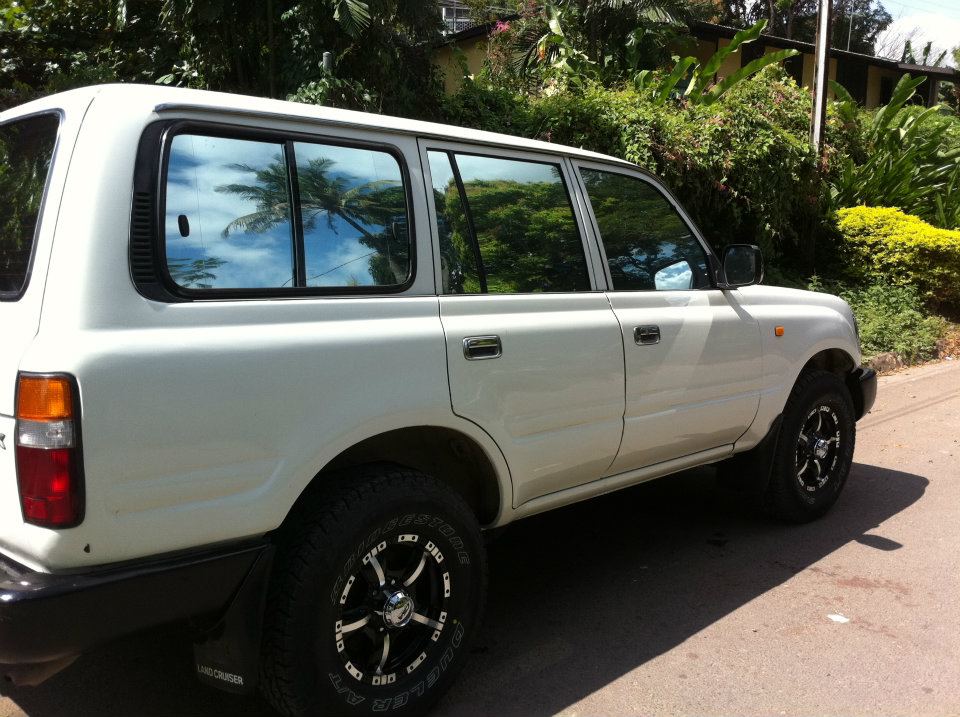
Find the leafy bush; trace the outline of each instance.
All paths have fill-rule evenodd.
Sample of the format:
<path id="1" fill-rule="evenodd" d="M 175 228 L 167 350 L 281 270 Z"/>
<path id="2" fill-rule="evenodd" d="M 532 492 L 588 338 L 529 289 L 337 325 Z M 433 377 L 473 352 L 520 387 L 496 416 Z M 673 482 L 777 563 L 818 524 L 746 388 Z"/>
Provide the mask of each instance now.
<path id="1" fill-rule="evenodd" d="M 880 353 L 892 351 L 900 355 L 906 362 L 911 363 L 932 358 L 936 355 L 936 343 L 945 331 L 946 323 L 942 318 L 929 314 L 918 291 L 912 287 L 875 284 L 867 288 L 841 292 L 844 299 L 851 305 L 858 322 L 862 350 L 865 356 L 873 356 Z"/>
<path id="2" fill-rule="evenodd" d="M 861 122 L 863 154 L 837 157 L 839 168 L 829 179 L 835 206 L 846 207 L 863 204 L 873 206 L 896 206 L 944 228 L 960 228 L 960 120 L 941 107 L 925 108 L 908 105 L 924 78 L 905 75 L 896 86 L 891 101 L 879 109 L 865 122 Z M 847 123 L 859 123 L 862 112 L 847 92 L 834 82 L 834 88 L 841 101 L 836 105 L 837 115 Z"/>
<path id="3" fill-rule="evenodd" d="M 445 122 L 499 131 L 581 147 L 627 159 L 661 176 L 676 194 L 715 247 L 738 241 L 758 242 L 769 257 L 803 248 L 819 230 L 825 213 L 825 199 L 816 156 L 807 139 L 809 96 L 777 67 L 771 67 L 732 87 L 710 106 L 656 102 L 649 91 L 639 92 L 632 86 L 609 90 L 594 83 L 537 96 L 507 90 L 482 78 L 465 82 L 460 91 L 445 101 Z"/>
<path id="4" fill-rule="evenodd" d="M 679 58 L 669 75 L 662 75 L 650 70 L 641 70 L 634 78 L 634 84 L 639 91 L 649 93 L 653 102 L 662 104 L 672 97 L 676 97 L 692 104 L 712 104 L 728 90 L 770 65 L 779 63 L 800 53 L 796 49 L 791 49 L 765 54 L 746 63 L 742 67 L 719 82 L 714 81 L 716 74 L 727 57 L 737 52 L 741 45 L 755 41 L 766 27 L 767 21 L 762 19 L 749 28 L 739 31 L 726 46 L 719 49 L 702 64 L 696 57 L 690 56 Z M 680 87 L 686 81 L 686 89 Z"/>
<path id="5" fill-rule="evenodd" d="M 915 287 L 921 297 L 935 305 L 954 310 L 960 309 L 960 231 L 939 229 L 914 216 L 906 214 L 897 208 L 871 207 L 855 207 L 838 211 L 838 226 L 843 236 L 841 251 L 847 275 L 856 280 L 867 283 L 882 282 L 890 285 Z"/>

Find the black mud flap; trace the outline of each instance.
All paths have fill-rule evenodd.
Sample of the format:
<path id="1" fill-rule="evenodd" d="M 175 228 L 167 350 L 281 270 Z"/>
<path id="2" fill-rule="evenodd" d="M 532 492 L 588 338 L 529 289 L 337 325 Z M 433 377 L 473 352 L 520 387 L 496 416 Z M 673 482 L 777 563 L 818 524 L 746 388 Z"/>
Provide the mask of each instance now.
<path id="1" fill-rule="evenodd" d="M 255 691 L 258 683 L 261 631 L 269 576 L 273 560 L 274 548 L 269 545 L 255 561 L 221 617 L 211 628 L 204 630 L 194 643 L 194 656 L 197 675 L 201 682 L 225 691 L 242 694 L 249 694 Z"/>

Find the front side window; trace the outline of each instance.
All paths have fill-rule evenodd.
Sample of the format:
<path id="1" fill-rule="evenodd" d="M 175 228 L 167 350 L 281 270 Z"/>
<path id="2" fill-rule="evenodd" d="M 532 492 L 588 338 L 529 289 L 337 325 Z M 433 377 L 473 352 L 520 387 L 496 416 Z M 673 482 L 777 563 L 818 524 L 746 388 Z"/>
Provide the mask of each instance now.
<path id="1" fill-rule="evenodd" d="M 254 289 L 396 287 L 408 282 L 412 269 L 406 195 L 400 166 L 390 152 L 309 142 L 271 141 L 179 134 L 173 138 L 167 167 L 165 233 L 166 265 L 173 281 L 185 289 Z"/>
<path id="2" fill-rule="evenodd" d="M 430 151 L 430 160 L 437 217 L 444 290 L 450 293 L 525 293 L 581 291 L 590 289 L 585 253 L 559 164 L 507 159 L 467 154 Z"/>
<path id="3" fill-rule="evenodd" d="M 479 259 L 453 169 L 453 159 L 447 153 L 432 151 L 428 153 L 432 180 L 434 203 L 436 210 L 440 252 L 442 292 L 446 294 L 481 293 L 485 287 L 480 280 Z"/>
<path id="4" fill-rule="evenodd" d="M 581 173 L 594 213 L 606 254 L 614 290 L 642 291 L 647 290 L 684 290 L 711 288 L 706 253 L 690 229 L 664 195 L 650 183 L 635 177 L 601 170 L 581 169 Z"/>
<path id="5" fill-rule="evenodd" d="M 60 119 L 53 115 L 41 115 L 0 125 L 0 298 L 17 298 L 26 284 L 45 187 L 53 156 Z"/>

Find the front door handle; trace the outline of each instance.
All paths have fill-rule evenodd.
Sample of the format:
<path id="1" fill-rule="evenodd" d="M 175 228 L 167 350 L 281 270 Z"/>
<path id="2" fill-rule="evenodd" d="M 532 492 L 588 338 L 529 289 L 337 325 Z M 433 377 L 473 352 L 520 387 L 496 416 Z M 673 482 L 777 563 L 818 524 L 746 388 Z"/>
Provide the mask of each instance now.
<path id="1" fill-rule="evenodd" d="M 636 326 L 634 332 L 634 340 L 637 345 L 653 345 L 660 343 L 660 330 L 659 326 L 654 325 Z"/>
<path id="2" fill-rule="evenodd" d="M 468 337 L 463 339 L 463 349 L 464 355 L 467 360 L 473 360 L 492 359 L 499 358 L 502 354 L 502 344 L 499 336 L 493 335 L 484 336 Z"/>

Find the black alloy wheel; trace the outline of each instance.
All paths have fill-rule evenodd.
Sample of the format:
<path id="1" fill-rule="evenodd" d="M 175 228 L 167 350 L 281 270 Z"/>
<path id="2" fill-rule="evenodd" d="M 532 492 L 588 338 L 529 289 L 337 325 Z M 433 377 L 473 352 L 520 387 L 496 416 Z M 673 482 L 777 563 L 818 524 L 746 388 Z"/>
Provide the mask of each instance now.
<path id="1" fill-rule="evenodd" d="M 809 494 L 822 489 L 831 479 L 835 479 L 842 452 L 842 441 L 839 416 L 829 405 L 817 405 L 807 415 L 798 437 L 796 458 L 797 472 L 797 479 L 802 489 Z"/>
<path id="2" fill-rule="evenodd" d="M 434 543 L 414 532 L 392 536 L 381 542 L 364 555 L 356 573 L 349 577 L 340 596 L 333 637 L 346 671 L 359 681 L 373 686 L 391 684 L 400 676 L 411 674 L 426 659 L 447 626 L 449 602 L 453 588 L 445 557 Z"/>
<path id="3" fill-rule="evenodd" d="M 853 403 L 848 389 L 840 377 L 827 371 L 810 370 L 799 377 L 786 404 L 772 462 L 769 481 L 762 499 L 763 508 L 772 516 L 791 522 L 806 522 L 824 515 L 836 501 L 847 479 L 852 463 L 856 432 Z"/>
<path id="4" fill-rule="evenodd" d="M 301 501 L 277 538 L 277 556 L 269 588 L 262 641 L 261 686 L 266 699 L 286 716 L 393 714 L 403 717 L 423 713 L 450 685 L 469 654 L 469 646 L 479 626 L 486 592 L 486 555 L 475 515 L 458 494 L 435 478 L 398 466 L 380 464 L 361 467 L 318 483 Z"/>

